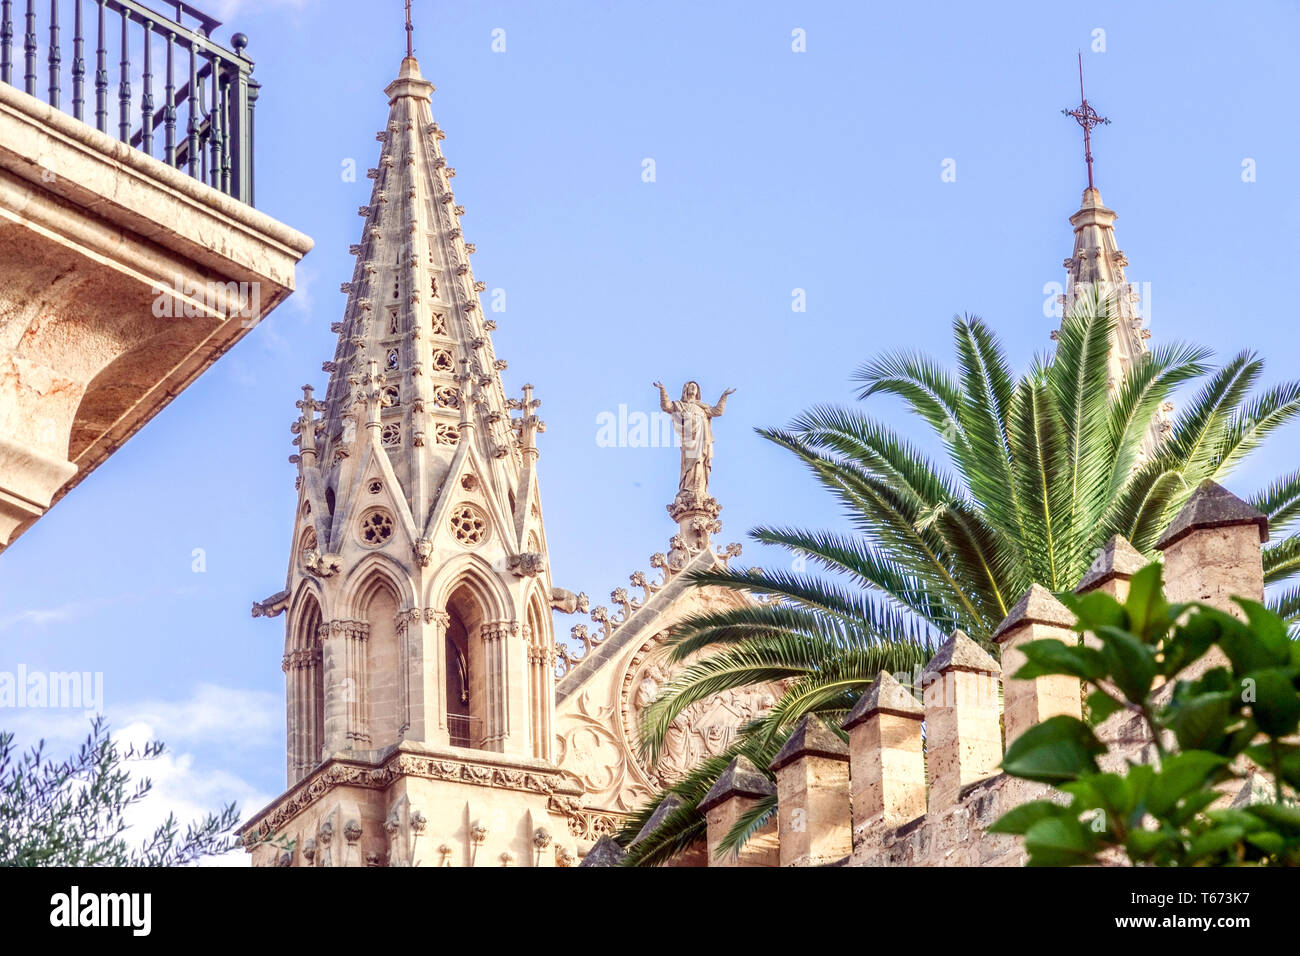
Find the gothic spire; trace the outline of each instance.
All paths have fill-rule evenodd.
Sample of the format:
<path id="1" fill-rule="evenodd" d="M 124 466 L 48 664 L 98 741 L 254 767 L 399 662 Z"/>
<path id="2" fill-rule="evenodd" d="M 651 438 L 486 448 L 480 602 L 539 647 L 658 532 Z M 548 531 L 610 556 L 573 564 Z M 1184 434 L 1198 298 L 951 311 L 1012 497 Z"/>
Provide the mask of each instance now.
<path id="1" fill-rule="evenodd" d="M 528 481 L 536 455 L 522 449 L 512 428 L 507 397 L 500 374 L 507 364 L 495 355 L 490 334 L 496 325 L 484 316 L 470 262 L 475 246 L 465 241 L 451 182 L 455 174 L 441 152 L 443 133 L 431 115 L 433 84 L 422 77 L 416 58 L 408 55 L 385 91 L 389 99 L 388 123 L 375 137 L 382 144 L 378 164 L 366 174 L 374 182 L 369 202 L 357 211 L 364 221 L 360 242 L 350 248 L 355 258 L 354 275 L 340 288 L 347 297 L 343 320 L 332 327 L 339 337 L 333 360 L 322 365 L 330 375 L 317 451 L 320 486 L 331 490 L 329 529 L 321 529 L 331 542 L 366 494 L 361 484 L 372 479 L 362 460 L 374 456 L 385 484 L 401 490 L 413 532 L 420 538 L 437 508 L 439 489 L 451 470 L 473 456 L 485 486 L 494 489 L 502 519 L 522 529 L 515 492 Z"/>

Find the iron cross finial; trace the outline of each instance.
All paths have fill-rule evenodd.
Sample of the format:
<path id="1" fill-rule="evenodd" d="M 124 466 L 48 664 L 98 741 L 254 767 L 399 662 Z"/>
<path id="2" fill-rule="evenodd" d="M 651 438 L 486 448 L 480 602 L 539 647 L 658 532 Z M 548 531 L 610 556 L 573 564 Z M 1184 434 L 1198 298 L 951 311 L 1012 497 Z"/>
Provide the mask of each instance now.
<path id="1" fill-rule="evenodd" d="M 1100 116 L 1097 112 L 1088 102 L 1084 93 L 1082 63 L 1081 51 L 1078 56 L 1079 70 L 1081 103 L 1079 107 L 1073 110 L 1062 110 L 1062 114 L 1073 117 L 1083 129 L 1084 133 L 1085 158 L 1088 174 L 1088 189 L 1094 188 L 1093 167 L 1093 156 L 1091 152 L 1091 142 L 1090 138 L 1092 129 L 1100 125 L 1109 125 L 1110 119 Z"/>

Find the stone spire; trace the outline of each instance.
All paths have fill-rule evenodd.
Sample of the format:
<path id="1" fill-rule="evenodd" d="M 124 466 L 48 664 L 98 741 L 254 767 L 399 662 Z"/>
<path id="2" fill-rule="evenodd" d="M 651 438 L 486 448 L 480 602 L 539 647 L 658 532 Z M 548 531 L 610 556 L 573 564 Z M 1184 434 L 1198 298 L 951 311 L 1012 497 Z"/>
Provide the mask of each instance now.
<path id="1" fill-rule="evenodd" d="M 1125 277 L 1127 258 L 1117 245 L 1113 226 L 1118 214 L 1105 206 L 1094 182 L 1093 156 L 1091 148 L 1091 133 L 1097 126 L 1109 124 L 1089 103 L 1083 91 L 1082 60 L 1079 56 L 1081 106 L 1061 112 L 1077 121 L 1083 131 L 1088 184 L 1084 191 L 1079 210 L 1070 217 L 1074 233 L 1073 253 L 1062 263 L 1067 272 L 1066 290 L 1060 301 L 1063 307 L 1063 320 L 1078 309 L 1096 307 L 1097 303 L 1106 302 L 1116 323 L 1111 342 L 1108 379 L 1111 390 L 1115 389 L 1127 370 L 1146 352 L 1150 332 L 1143 325 L 1139 292 Z M 1139 463 L 1150 455 L 1159 439 L 1169 428 L 1170 404 L 1159 410 L 1142 446 Z"/>
<path id="2" fill-rule="evenodd" d="M 398 77 L 386 89 L 390 105 L 387 127 L 376 135 L 382 145 L 378 165 L 366 174 L 375 181 L 369 203 L 357 210 L 364 219 L 352 280 L 342 285 L 347 301 L 334 358 L 322 366 L 329 374 L 318 455 L 322 481 L 334 490 L 333 520 L 328 536 L 332 540 L 349 518 L 355 503 L 369 499 L 360 464 L 367 448 L 382 448 L 421 537 L 437 505 L 440 487 L 456 459 L 468 454 L 481 459 L 489 486 L 499 492 L 497 503 L 515 526 L 518 486 L 527 483 L 537 453 L 522 448 L 514 433 L 500 374 L 507 364 L 496 356 L 489 336 L 496 324 L 484 317 L 478 295 L 485 287 L 474 279 L 469 260 L 475 246 L 465 242 L 451 183 L 456 171 L 447 165 L 439 143 L 445 136 L 433 120 L 429 100 L 435 87 L 422 77 L 415 57 L 404 57 Z"/>
<path id="3" fill-rule="evenodd" d="M 1127 256 L 1117 247 L 1113 225 L 1118 215 L 1103 204 L 1099 190 L 1091 186 L 1084 191 L 1080 209 L 1069 218 L 1074 230 L 1073 254 L 1062 263 L 1068 274 L 1063 304 L 1066 315 L 1089 302 L 1090 294 L 1103 298 L 1110 304 L 1116 327 L 1112 341 L 1110 382 L 1113 388 L 1128 367 L 1147 351 L 1146 341 L 1150 335 L 1139 312 L 1140 295 L 1129 283 L 1123 271 L 1128 264 Z"/>

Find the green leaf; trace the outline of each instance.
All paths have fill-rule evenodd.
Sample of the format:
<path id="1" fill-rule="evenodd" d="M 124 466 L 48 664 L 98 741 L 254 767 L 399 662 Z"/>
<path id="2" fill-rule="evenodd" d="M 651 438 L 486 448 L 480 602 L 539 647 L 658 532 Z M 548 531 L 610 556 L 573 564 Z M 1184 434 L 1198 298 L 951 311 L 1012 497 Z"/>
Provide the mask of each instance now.
<path id="1" fill-rule="evenodd" d="M 1226 737 L 1226 729 L 1229 719 L 1234 695 L 1229 692 L 1214 692 L 1181 697 L 1176 693 L 1161 717 L 1162 723 L 1174 732 L 1181 750 L 1193 750 L 1218 751 Z"/>
<path id="2" fill-rule="evenodd" d="M 1091 725 L 1095 726 L 1103 721 L 1112 714 L 1122 710 L 1125 705 L 1103 690 L 1096 690 L 1088 695 L 1086 702 L 1088 710 L 1088 720 Z"/>
<path id="3" fill-rule="evenodd" d="M 1076 807 L 1099 810 L 1106 815 L 1108 827 L 1113 828 L 1115 821 L 1124 821 L 1126 826 L 1135 806 L 1135 793 L 1124 776 L 1112 773 L 1088 774 L 1075 781 L 1060 784 L 1057 788 L 1074 796 Z"/>
<path id="4" fill-rule="evenodd" d="M 1167 677 L 1173 677 L 1204 654 L 1220 637 L 1222 630 L 1219 620 L 1212 615 L 1194 612 L 1163 644 L 1163 659 L 1160 672 Z"/>
<path id="5" fill-rule="evenodd" d="M 1105 625 L 1094 632 L 1103 643 L 1102 652 L 1109 674 L 1117 686 L 1129 701 L 1139 704 L 1146 699 L 1158 670 L 1152 648 L 1130 632 Z"/>
<path id="6" fill-rule="evenodd" d="M 1276 659 L 1276 664 L 1283 665 L 1289 661 L 1292 644 L 1286 624 L 1282 618 L 1263 604 L 1243 597 L 1232 598 L 1245 612 L 1252 631 L 1256 637 Z"/>
<path id="7" fill-rule="evenodd" d="M 1036 800 L 1019 805 L 1004 814 L 988 828 L 987 833 L 1024 834 L 1037 822 L 1048 817 L 1073 815 L 1070 808 L 1048 800 Z"/>
<path id="8" fill-rule="evenodd" d="M 1213 615 L 1221 625 L 1222 630 L 1217 643 L 1231 663 L 1234 673 L 1241 674 L 1252 671 L 1290 664 L 1291 645 L 1288 639 L 1283 649 L 1267 636 L 1257 634 L 1254 628 L 1223 611 L 1207 607 L 1202 609 L 1201 613 Z"/>
<path id="9" fill-rule="evenodd" d="M 1054 816 L 1041 819 L 1028 828 L 1025 834 L 1025 845 L 1030 855 L 1029 866 L 1065 866 L 1086 864 L 1093 862 L 1093 841 L 1089 832 L 1077 818 L 1061 816 Z"/>
<path id="10" fill-rule="evenodd" d="M 1275 855 L 1281 852 L 1286 846 L 1287 841 L 1282 835 L 1269 831 L 1263 832 L 1247 833 L 1245 841 L 1270 855 Z"/>
<path id="11" fill-rule="evenodd" d="M 1167 612 L 1168 606 L 1162 594 L 1162 566 L 1157 562 L 1152 562 L 1134 574 L 1130 581 L 1128 595 L 1124 605 L 1129 620 L 1128 629 L 1149 645 L 1166 630 L 1168 623 Z"/>
<path id="12" fill-rule="evenodd" d="M 1159 771 L 1155 776 L 1148 794 L 1148 809 L 1155 817 L 1162 817 L 1171 810 L 1179 800 L 1205 784 L 1211 773 L 1227 763 L 1226 758 L 1205 751 L 1191 750 L 1166 757 Z"/>
<path id="13" fill-rule="evenodd" d="M 1237 808 L 1226 808 L 1217 810 L 1210 810 L 1204 815 L 1215 824 L 1237 826 L 1247 833 L 1258 831 L 1265 827 L 1265 823 L 1256 816 L 1244 810 Z"/>
<path id="14" fill-rule="evenodd" d="M 1274 827 L 1291 835 L 1300 835 L 1300 807 L 1290 805 L 1271 803 L 1251 804 L 1244 809 L 1248 812 L 1258 817 Z"/>
<path id="15" fill-rule="evenodd" d="M 1245 832 L 1241 827 L 1232 825 L 1226 825 L 1213 828 L 1198 836 L 1191 841 L 1188 850 L 1188 857 L 1194 860 L 1220 853 L 1235 847 L 1245 837 Z"/>
<path id="16" fill-rule="evenodd" d="M 1169 821 L 1175 825 L 1180 827 L 1184 826 L 1198 814 L 1219 799 L 1221 794 L 1213 789 L 1206 789 L 1186 796 L 1168 816 Z"/>
<path id="17" fill-rule="evenodd" d="M 1162 848 L 1174 842 L 1173 836 L 1165 832 L 1136 829 L 1129 832 L 1125 842 L 1126 852 L 1131 859 L 1139 862 L 1149 860 Z"/>
<path id="18" fill-rule="evenodd" d="M 1128 623 L 1127 616 L 1123 605 L 1110 595 L 1100 591 L 1093 591 L 1081 596 L 1062 593 L 1059 597 L 1078 618 L 1075 629 L 1082 632 L 1095 631 L 1101 627 L 1126 627 Z"/>
<path id="19" fill-rule="evenodd" d="M 1082 645 L 1067 644 L 1059 639 L 1050 638 L 1025 643 L 1017 648 L 1026 656 L 1027 662 L 1012 676 L 1016 679 L 1028 680 L 1045 675 L 1061 674 L 1078 677 L 1082 680 L 1095 681 L 1105 676 L 1106 668 L 1104 659 L 1099 651 Z"/>
<path id="20" fill-rule="evenodd" d="M 1270 668 L 1250 672 L 1242 679 L 1254 683 L 1255 700 L 1251 703 L 1252 714 L 1261 731 L 1272 737 L 1283 737 L 1294 733 L 1300 723 L 1300 696 L 1295 689 L 1293 673 L 1290 669 Z"/>
<path id="21" fill-rule="evenodd" d="M 1029 728 L 1007 748 L 1001 767 L 1007 774 L 1024 779 L 1053 783 L 1077 779 L 1081 774 L 1097 771 L 1096 756 L 1105 752 L 1105 747 L 1097 739 L 1090 728 L 1079 719 L 1065 715 L 1058 715 Z"/>

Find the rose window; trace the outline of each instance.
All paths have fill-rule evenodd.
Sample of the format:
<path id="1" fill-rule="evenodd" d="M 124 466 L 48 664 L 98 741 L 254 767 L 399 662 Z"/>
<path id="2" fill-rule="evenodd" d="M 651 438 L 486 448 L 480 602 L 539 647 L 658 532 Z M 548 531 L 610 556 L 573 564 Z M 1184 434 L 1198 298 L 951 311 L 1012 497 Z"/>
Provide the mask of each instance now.
<path id="1" fill-rule="evenodd" d="M 451 528 L 458 541 L 464 545 L 471 547 L 478 545 L 486 539 L 488 532 L 488 522 L 486 516 L 472 505 L 464 504 L 457 507 L 453 512 L 450 519 Z"/>
<path id="2" fill-rule="evenodd" d="M 390 514 L 382 509 L 373 509 L 363 514 L 360 524 L 360 536 L 363 544 L 368 547 L 379 547 L 389 540 L 393 532 L 393 520 Z"/>

